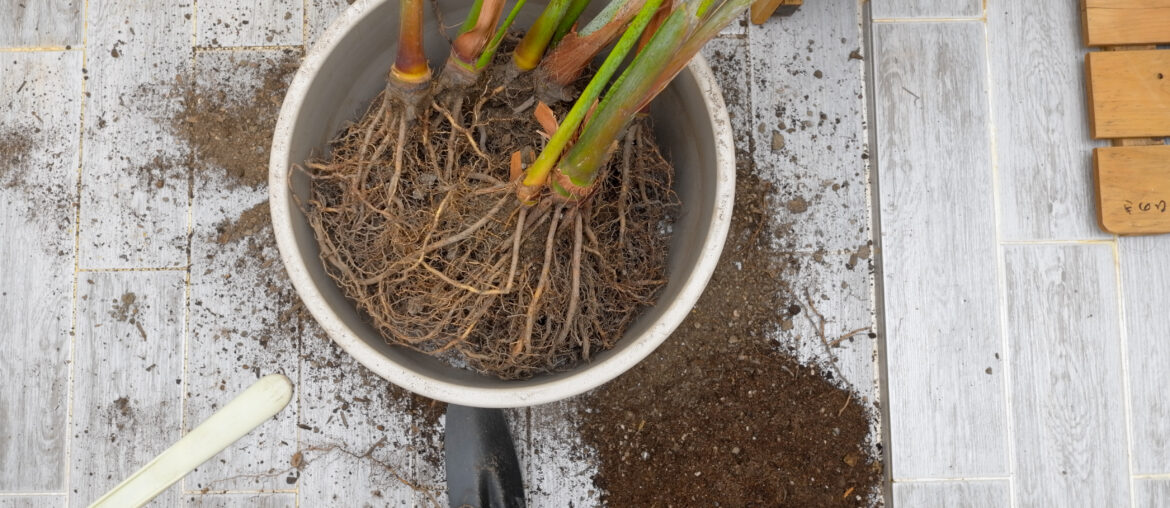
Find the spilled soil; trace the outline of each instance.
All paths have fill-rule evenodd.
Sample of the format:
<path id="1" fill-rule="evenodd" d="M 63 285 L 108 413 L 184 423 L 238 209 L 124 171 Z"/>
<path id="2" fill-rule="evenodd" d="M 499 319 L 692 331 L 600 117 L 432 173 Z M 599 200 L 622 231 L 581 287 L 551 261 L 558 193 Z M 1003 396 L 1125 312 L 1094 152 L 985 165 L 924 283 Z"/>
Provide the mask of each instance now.
<path id="1" fill-rule="evenodd" d="M 28 134 L 18 129 L 0 131 L 0 187 L 19 187 L 23 182 L 22 175 L 18 169 L 25 163 L 29 153 L 33 147 L 33 143 Z"/>
<path id="2" fill-rule="evenodd" d="M 870 452 L 870 409 L 832 381 L 833 373 L 804 365 L 778 352 L 779 346 L 768 339 L 768 334 L 803 310 L 800 305 L 783 305 L 777 300 L 790 292 L 782 277 L 787 269 L 768 245 L 768 184 L 741 168 L 732 229 L 721 262 L 694 311 L 665 344 L 639 366 L 589 395 L 581 416 L 584 441 L 599 452 L 601 470 L 595 481 L 609 506 L 870 506 L 881 482 L 881 464 Z"/>
<path id="3" fill-rule="evenodd" d="M 266 181 L 270 146 L 273 132 L 283 99 L 292 75 L 298 69 L 301 55 L 299 51 L 286 50 L 281 59 L 260 69 L 260 63 L 246 60 L 233 62 L 234 67 L 212 70 L 211 75 L 229 76 L 233 73 L 261 70 L 261 84 L 247 93 L 238 95 L 214 84 L 202 84 L 190 79 L 180 78 L 172 86 L 171 95 L 181 98 L 181 112 L 171 120 L 171 130 L 193 150 L 197 170 L 222 172 L 230 186 L 244 186 L 255 187 Z"/>

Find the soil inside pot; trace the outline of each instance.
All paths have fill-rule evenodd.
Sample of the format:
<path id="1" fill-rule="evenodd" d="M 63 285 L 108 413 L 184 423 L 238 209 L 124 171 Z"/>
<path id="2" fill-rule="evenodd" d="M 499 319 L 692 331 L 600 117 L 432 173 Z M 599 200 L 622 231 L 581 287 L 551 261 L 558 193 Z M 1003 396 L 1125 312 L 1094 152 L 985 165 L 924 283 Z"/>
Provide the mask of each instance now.
<path id="1" fill-rule="evenodd" d="M 509 52 L 506 44 L 478 84 L 462 93 L 443 92 L 421 108 L 419 118 L 408 118 L 400 105 L 380 94 L 360 121 L 345 128 L 331 144 L 328 159 L 306 161 L 313 194 L 302 206 L 316 234 L 327 271 L 389 343 L 413 348 L 503 379 L 518 379 L 569 368 L 614 345 L 632 321 L 666 282 L 666 252 L 677 200 L 670 188 L 673 170 L 660 153 L 647 118 L 635 122 L 599 177 L 595 193 L 578 203 L 546 196 L 533 205 L 522 204 L 516 195 L 514 154 L 536 154 L 544 144 L 530 75 L 506 78 Z M 569 103 L 552 106 L 557 119 L 565 117 Z"/>

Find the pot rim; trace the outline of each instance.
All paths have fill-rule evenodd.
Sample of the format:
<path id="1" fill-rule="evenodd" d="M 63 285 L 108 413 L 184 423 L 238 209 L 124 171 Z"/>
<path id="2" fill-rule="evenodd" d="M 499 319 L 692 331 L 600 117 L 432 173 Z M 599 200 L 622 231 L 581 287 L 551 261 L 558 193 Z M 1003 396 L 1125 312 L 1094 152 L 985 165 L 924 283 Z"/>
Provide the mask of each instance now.
<path id="1" fill-rule="evenodd" d="M 734 200 L 735 158 L 732 131 L 722 93 L 702 54 L 697 54 L 687 68 L 697 85 L 710 121 L 713 135 L 716 168 L 714 209 L 697 260 L 673 302 L 659 301 L 655 306 L 668 305 L 661 316 L 640 336 L 622 338 L 628 342 L 621 352 L 542 382 L 530 382 L 512 387 L 479 387 L 460 384 L 417 372 L 386 357 L 359 337 L 332 309 L 310 275 L 306 263 L 320 263 L 315 256 L 305 257 L 298 247 L 291 219 L 294 206 L 289 181 L 288 161 L 294 124 L 309 89 L 321 66 L 350 29 L 374 7 L 387 0 L 359 0 L 338 17 L 307 53 L 286 93 L 272 139 L 268 177 L 270 210 L 277 246 L 291 282 L 309 311 L 334 342 L 360 363 L 381 377 L 401 387 L 424 396 L 450 403 L 479 407 L 522 407 L 558 401 L 593 389 L 615 378 L 648 356 L 679 326 L 699 299 L 714 271 L 729 231 Z"/>

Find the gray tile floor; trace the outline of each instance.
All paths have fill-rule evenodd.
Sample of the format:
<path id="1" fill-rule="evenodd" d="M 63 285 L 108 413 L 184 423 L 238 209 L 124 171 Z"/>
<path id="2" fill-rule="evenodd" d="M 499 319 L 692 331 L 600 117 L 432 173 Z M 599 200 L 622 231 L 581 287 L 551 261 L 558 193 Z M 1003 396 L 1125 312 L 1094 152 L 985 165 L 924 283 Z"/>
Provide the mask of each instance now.
<path id="1" fill-rule="evenodd" d="M 309 46 L 350 2 L 342 0 L 265 0 L 248 5 L 214 0 L 146 3 L 130 0 L 0 2 L 0 129 L 26 133 L 28 147 L 0 173 L 0 344 L 0 371 L 7 383 L 0 385 L 0 506 L 83 506 L 139 467 L 263 373 L 281 372 L 293 379 L 298 393 L 288 409 L 167 491 L 154 506 L 277 506 L 443 505 L 443 472 L 411 450 L 435 444 L 408 429 L 417 422 L 408 402 L 387 396 L 387 385 L 331 345 L 314 325 L 288 318 L 292 296 L 268 230 L 241 242 L 217 244 L 217 226 L 264 201 L 266 189 L 234 188 L 208 172 L 187 170 L 194 153 L 166 127 L 180 104 L 157 92 L 179 73 L 217 79 L 231 90 L 257 85 L 260 77 L 247 72 L 226 76 L 213 74 L 231 60 L 271 66 L 285 50 Z M 861 2 L 837 1 L 807 5 L 797 17 L 760 26 L 732 25 L 706 49 L 729 98 L 740 158 L 780 190 L 782 201 L 802 200 L 807 208 L 778 206 L 774 216 L 790 230 L 776 240 L 794 267 L 792 286 L 815 301 L 832 336 L 875 328 L 869 205 Z M 569 421 L 579 404 L 576 399 L 512 412 L 532 506 L 593 506 L 599 501 L 591 479 L 596 465 Z M 859 400 L 877 403 L 876 341 L 863 334 L 826 352 L 812 323 L 793 320 L 774 337 L 808 361 L 835 360 Z M 385 465 L 425 490 L 417 492 L 390 477 Z M 305 462 L 297 473 L 288 464 L 299 449 Z"/>
<path id="2" fill-rule="evenodd" d="M 1170 422 L 1165 396 L 1170 350 L 1165 339 L 1170 332 L 1170 237 L 1120 238 L 1103 233 L 1095 224 L 1090 156 L 1097 143 L 1088 138 L 1078 2 L 874 1 L 872 31 L 878 192 L 890 458 L 894 503 L 899 506 L 1170 506 Z"/>
<path id="3" fill-rule="evenodd" d="M 1170 503 L 1170 408 L 1164 400 L 1170 354 L 1170 237 L 1115 238 L 1094 226 L 1086 130 L 1077 7 L 1068 1 L 808 0 L 795 16 L 758 27 L 732 26 L 706 49 L 726 90 L 741 159 L 779 189 L 775 221 L 788 227 L 776 244 L 795 260 L 794 289 L 807 289 L 833 336 L 872 327 L 880 338 L 848 341 L 826 353 L 812 324 L 795 319 L 775 337 L 809 361 L 834 359 L 858 396 L 882 404 L 894 504 L 901 506 L 1162 506 Z M 263 201 L 265 189 L 232 189 L 211 177 L 168 172 L 146 187 L 136 172 L 157 159 L 187 160 L 191 152 L 164 127 L 177 104 L 148 96 L 126 106 L 126 93 L 232 58 L 271 64 L 283 49 L 309 45 L 347 4 L 344 0 L 264 0 L 243 9 L 238 3 L 202 0 L 155 5 L 125 0 L 0 2 L 0 128 L 25 132 L 32 148 L 0 180 L 0 347 L 0 484 L 0 506 L 82 506 L 156 454 L 262 372 L 284 372 L 295 380 L 298 397 L 280 416 L 164 494 L 156 506 L 298 506 L 427 504 L 431 497 L 392 481 L 378 463 L 389 464 L 424 488 L 442 485 L 442 472 L 409 451 L 423 439 L 405 430 L 412 422 L 407 402 L 387 398 L 386 387 L 325 341 L 311 323 L 290 322 L 282 313 L 292 298 L 268 234 L 254 237 L 260 255 L 242 245 L 218 246 L 216 225 Z M 571 401 L 514 412 L 534 506 L 595 505 L 591 457 L 570 451 L 580 444 L 568 420 L 578 402 Z M 288 462 L 297 449 L 314 459 L 290 480 Z M 386 438 L 367 458 L 352 458 L 330 444 L 361 453 Z M 881 230 L 871 246 L 870 223 Z M 241 87 L 256 77 L 237 76 Z"/>

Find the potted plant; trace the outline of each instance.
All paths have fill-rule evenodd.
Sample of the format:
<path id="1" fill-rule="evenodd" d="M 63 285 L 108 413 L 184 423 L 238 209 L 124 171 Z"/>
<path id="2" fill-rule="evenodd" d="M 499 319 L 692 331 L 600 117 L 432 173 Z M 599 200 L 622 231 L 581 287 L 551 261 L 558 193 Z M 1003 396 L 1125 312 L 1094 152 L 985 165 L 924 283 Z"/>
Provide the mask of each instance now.
<path id="1" fill-rule="evenodd" d="M 505 14 L 502 1 L 437 2 L 443 20 L 467 19 L 449 46 L 443 38 L 418 36 L 439 31 L 439 19 L 413 2 L 359 1 L 338 19 L 306 57 L 287 94 L 274 135 L 269 179 L 271 207 L 278 245 L 290 277 L 309 310 L 334 341 L 375 373 L 409 390 L 447 402 L 480 407 L 511 407 L 548 402 L 580 393 L 610 380 L 648 355 L 685 318 L 712 273 L 729 226 L 734 184 L 734 156 L 729 123 L 719 90 L 701 56 L 683 68 L 701 45 L 751 2 L 743 1 L 614 1 L 605 9 L 585 1 L 518 2 Z M 603 47 L 586 39 L 621 17 L 614 47 L 574 105 L 558 119 L 541 100 L 533 110 L 547 138 L 538 152 L 514 151 L 508 177 L 482 176 L 493 207 L 459 217 L 446 236 L 415 235 L 423 242 L 391 257 L 387 273 L 404 280 L 411 269 L 469 293 L 501 292 L 516 277 L 516 255 L 527 225 L 546 233 L 544 267 L 558 248 L 568 265 L 580 258 L 588 212 L 574 209 L 592 200 L 609 158 L 636 113 L 648 105 L 656 138 L 673 163 L 676 173 L 669 190 L 682 204 L 673 222 L 667 264 L 668 282 L 657 292 L 656 301 L 626 328 L 623 339 L 568 370 L 543 373 L 517 380 L 503 380 L 460 368 L 412 348 L 388 344 L 385 323 L 352 302 L 353 288 L 341 288 L 329 271 L 347 271 L 321 239 L 320 215 L 304 206 L 334 207 L 321 202 L 367 184 L 371 153 L 385 153 L 389 162 L 374 201 L 364 190 L 345 198 L 382 225 L 406 223 L 411 212 L 398 192 L 403 178 L 403 143 L 408 136 L 427 138 L 430 127 L 449 121 L 445 137 L 488 160 L 479 145 L 488 146 L 488 137 L 463 126 L 462 118 L 476 118 L 489 93 L 478 74 L 493 57 L 508 24 L 531 27 L 510 57 L 517 69 L 507 69 L 494 89 L 507 90 L 510 81 L 561 54 L 560 64 L 583 52 L 585 64 Z M 495 266 L 496 287 L 465 275 L 454 277 L 431 264 L 464 262 L 469 254 L 454 253 L 428 264 L 426 255 L 442 256 L 437 250 L 476 235 L 490 222 L 515 230 L 515 243 L 489 241 L 468 251 L 481 251 L 499 243 L 502 254 Z M 528 290 L 524 315 L 515 316 L 521 331 L 503 338 L 512 354 L 522 356 L 542 310 L 535 304 L 550 285 L 546 267 L 521 284 Z M 542 84 L 529 94 L 551 101 L 565 97 L 565 86 L 573 80 L 548 64 L 534 73 Z M 448 199 L 421 194 L 419 179 L 413 182 L 414 200 L 429 203 L 430 228 L 437 228 L 452 200 L 482 194 L 466 188 Z M 416 145 L 417 164 L 447 166 L 436 170 L 463 171 L 473 154 L 438 165 L 429 141 Z M 585 49 L 576 53 L 547 49 L 567 33 Z M 449 61 L 439 77 L 445 86 L 431 88 L 428 61 Z M 312 172 L 290 170 L 331 149 L 335 152 Z M 582 312 L 578 303 L 568 303 L 558 319 L 568 324 Z M 571 21 L 578 13 L 602 21 L 574 32 Z M 577 275 L 565 275 L 561 285 L 582 293 Z M 315 178 L 332 179 L 332 189 L 323 195 Z M 549 338 L 564 339 L 568 332 L 549 325 Z M 429 310 L 430 301 L 415 304 L 404 298 L 398 304 Z M 345 167 L 343 177 L 332 174 L 330 159 Z M 618 75 L 625 56 L 639 55 Z M 465 87 L 475 82 L 482 88 L 471 93 Z M 570 240 L 556 243 L 558 231 Z M 343 139 L 330 144 L 340 130 Z"/>

